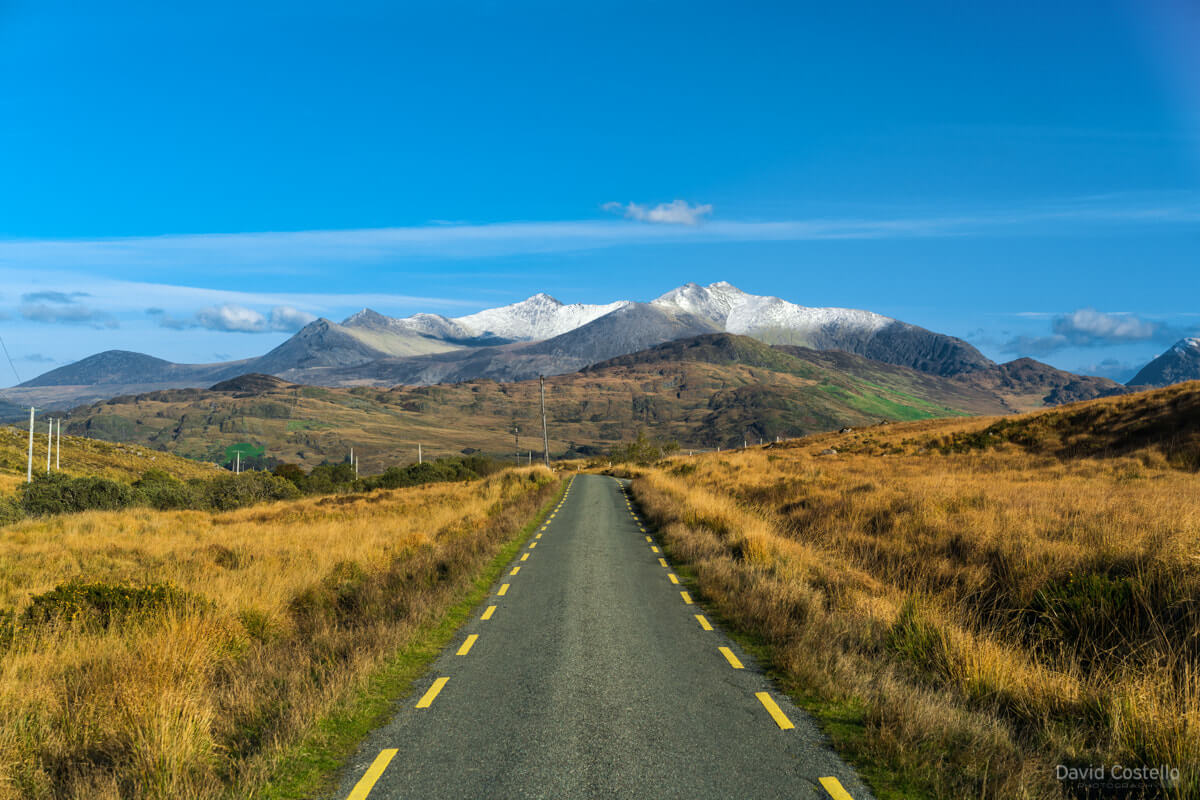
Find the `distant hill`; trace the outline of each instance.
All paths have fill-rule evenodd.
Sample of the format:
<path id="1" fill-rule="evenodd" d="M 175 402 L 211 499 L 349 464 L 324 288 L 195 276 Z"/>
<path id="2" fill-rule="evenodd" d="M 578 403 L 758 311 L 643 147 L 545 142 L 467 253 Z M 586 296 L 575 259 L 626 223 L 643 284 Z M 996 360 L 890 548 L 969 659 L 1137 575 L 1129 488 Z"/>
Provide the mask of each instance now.
<path id="1" fill-rule="evenodd" d="M 639 428 L 698 449 L 739 446 L 745 441 L 771 440 L 840 427 L 972 413 L 1004 413 L 1009 407 L 996 395 L 948 379 L 846 353 L 824 353 L 803 348 L 772 347 L 754 339 L 722 333 L 677 340 L 546 381 L 551 450 L 556 455 L 604 451 L 636 434 Z M 113 399 L 72 410 L 67 425 L 73 433 L 132 441 L 199 459 L 218 459 L 230 445 L 245 443 L 264 446 L 268 457 L 313 465 L 325 460 L 342 460 L 352 446 L 367 471 L 414 458 L 418 441 L 429 456 L 476 451 L 507 457 L 515 448 L 511 429 L 520 427 L 523 451 L 540 447 L 537 380 L 501 383 L 486 379 L 418 387 L 325 388 L 295 385 L 270 376 L 250 375 L 203 389 L 164 390 Z M 633 306 L 624 307 L 614 319 L 708 328 L 690 315 Z M 627 331 L 609 330 L 611 336 L 634 335 Z M 505 345 L 513 353 L 526 345 Z"/>

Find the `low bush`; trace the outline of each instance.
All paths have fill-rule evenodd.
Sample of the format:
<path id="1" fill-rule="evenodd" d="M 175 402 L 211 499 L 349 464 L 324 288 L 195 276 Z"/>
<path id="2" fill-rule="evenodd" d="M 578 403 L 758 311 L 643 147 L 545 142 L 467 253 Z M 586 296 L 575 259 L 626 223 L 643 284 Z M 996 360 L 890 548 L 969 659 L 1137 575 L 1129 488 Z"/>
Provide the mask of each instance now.
<path id="1" fill-rule="evenodd" d="M 68 623 L 91 625 L 106 629 L 116 622 L 133 618 L 143 618 L 175 609 L 198 605 L 198 599 L 169 584 L 157 583 L 141 586 L 75 580 L 59 585 L 49 592 L 34 596 L 21 617 L 21 624 L 31 626 Z"/>
<path id="2" fill-rule="evenodd" d="M 300 492 L 291 481 L 270 473 L 254 471 L 220 476 L 212 479 L 191 481 L 190 487 L 197 493 L 200 507 L 217 511 L 227 511 L 261 502 L 294 499 L 300 496 Z"/>
<path id="3" fill-rule="evenodd" d="M 130 485 L 98 477 L 86 477 L 72 478 L 62 473 L 51 473 L 37 476 L 29 483 L 23 485 L 19 501 L 22 509 L 28 514 L 39 515 L 76 512 L 90 510 L 119 510 L 135 504 L 138 499 L 137 494 Z"/>
<path id="4" fill-rule="evenodd" d="M 194 488 L 161 470 L 152 469 L 144 473 L 140 479 L 133 484 L 146 504 L 158 510 L 166 510 L 196 508 L 199 498 Z"/>

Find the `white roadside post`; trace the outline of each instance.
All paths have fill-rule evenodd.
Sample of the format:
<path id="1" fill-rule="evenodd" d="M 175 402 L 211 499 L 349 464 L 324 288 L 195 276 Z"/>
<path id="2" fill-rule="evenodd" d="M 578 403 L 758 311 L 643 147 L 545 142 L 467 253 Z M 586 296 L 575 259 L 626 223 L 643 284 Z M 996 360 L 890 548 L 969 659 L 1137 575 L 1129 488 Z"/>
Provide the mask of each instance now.
<path id="1" fill-rule="evenodd" d="M 51 470 L 51 459 L 53 447 L 53 419 L 48 419 L 48 444 L 46 466 L 46 471 L 48 475 Z"/>
<path id="2" fill-rule="evenodd" d="M 30 411 L 29 440 L 28 445 L 27 478 L 27 483 L 32 481 L 32 464 L 34 440 L 34 425 L 35 409 L 31 406 Z"/>
<path id="3" fill-rule="evenodd" d="M 56 443 L 55 470 L 60 472 L 61 456 L 61 418 L 57 421 L 56 426 L 57 430 Z"/>

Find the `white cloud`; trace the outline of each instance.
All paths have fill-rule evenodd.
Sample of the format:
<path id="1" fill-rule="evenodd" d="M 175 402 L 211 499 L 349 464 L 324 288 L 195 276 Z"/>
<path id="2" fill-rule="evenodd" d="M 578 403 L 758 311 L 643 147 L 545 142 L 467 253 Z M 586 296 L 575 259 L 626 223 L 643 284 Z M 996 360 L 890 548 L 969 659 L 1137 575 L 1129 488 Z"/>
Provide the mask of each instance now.
<path id="1" fill-rule="evenodd" d="M 194 326 L 214 330 L 232 332 L 249 332 L 253 333 L 262 332 L 267 329 L 267 320 L 264 315 L 252 309 L 232 304 L 226 304 L 221 306 L 201 310 L 194 316 Z"/>
<path id="2" fill-rule="evenodd" d="M 1129 313 L 1109 313 L 1090 308 L 1084 308 L 1055 317 L 1051 324 L 1051 334 L 1047 336 L 1018 336 L 1007 342 L 1002 349 L 1006 352 L 1028 355 L 1045 355 L 1070 347 L 1100 347 L 1156 340 L 1171 341 L 1179 338 L 1179 333 L 1164 323 L 1146 320 Z"/>
<path id="3" fill-rule="evenodd" d="M 1094 309 L 1084 308 L 1055 319 L 1052 330 L 1077 345 L 1103 344 L 1149 340 L 1158 335 L 1164 327 L 1162 324 L 1141 319 L 1131 314 L 1116 314 L 1100 312 Z"/>
<path id="4" fill-rule="evenodd" d="M 272 330 L 293 332 L 300 329 L 317 318 L 315 315 L 302 311 L 291 306 L 281 305 L 272 309 L 270 313 L 269 326 Z"/>
<path id="5" fill-rule="evenodd" d="M 281 332 L 294 332 L 316 319 L 315 315 L 288 305 L 277 305 L 266 314 L 239 304 L 227 303 L 198 311 L 189 317 L 172 316 L 160 308 L 147 308 L 145 313 L 158 321 L 160 327 L 178 330 L 197 328 L 215 331 L 249 333 Z"/>
<path id="6" fill-rule="evenodd" d="M 692 205 L 680 198 L 668 203 L 663 203 L 653 207 L 631 202 L 624 205 L 618 202 L 610 202 L 603 204 L 602 208 L 608 211 L 622 213 L 625 218 L 643 222 L 670 224 L 695 225 L 699 222 L 701 217 L 711 214 L 714 207 L 710 204 Z"/>

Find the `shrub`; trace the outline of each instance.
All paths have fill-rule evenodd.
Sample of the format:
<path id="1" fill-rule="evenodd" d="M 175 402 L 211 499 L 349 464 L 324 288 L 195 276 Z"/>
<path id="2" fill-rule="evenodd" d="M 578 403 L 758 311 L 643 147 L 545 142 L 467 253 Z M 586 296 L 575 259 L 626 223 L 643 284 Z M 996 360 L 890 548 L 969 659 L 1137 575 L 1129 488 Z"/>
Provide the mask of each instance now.
<path id="1" fill-rule="evenodd" d="M 107 479 L 94 477 L 71 478 L 61 473 L 51 473 L 38 476 L 22 487 L 21 506 L 26 513 L 39 515 L 76 512 L 90 510 L 119 510 L 133 505 L 138 498 L 132 486 Z"/>
<path id="2" fill-rule="evenodd" d="M 22 622 L 27 625 L 39 625 L 70 622 L 81 622 L 108 629 L 114 622 L 131 618 L 151 616 L 172 609 L 181 609 L 189 605 L 195 605 L 197 598 L 169 584 L 158 583 L 140 586 L 73 580 L 59 585 L 50 591 L 33 597 L 30 605 L 22 615 Z"/>
<path id="3" fill-rule="evenodd" d="M 300 493 L 296 486 L 287 479 L 265 472 L 252 471 L 234 475 L 230 474 L 203 481 L 194 481 L 191 486 L 196 492 L 202 505 L 210 509 L 220 511 L 230 510 L 262 502 L 299 498 Z"/>
<path id="4" fill-rule="evenodd" d="M 191 487 L 162 470 L 152 469 L 145 472 L 140 479 L 133 484 L 144 502 L 154 508 L 161 510 L 195 508 L 199 501 L 195 490 Z"/>

